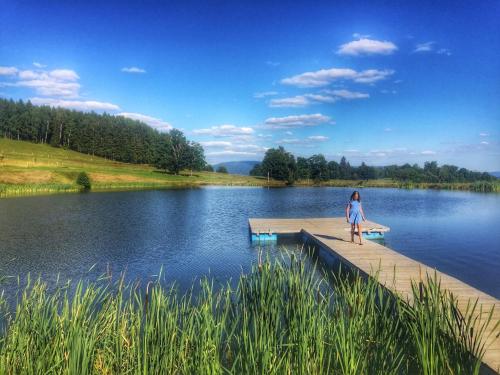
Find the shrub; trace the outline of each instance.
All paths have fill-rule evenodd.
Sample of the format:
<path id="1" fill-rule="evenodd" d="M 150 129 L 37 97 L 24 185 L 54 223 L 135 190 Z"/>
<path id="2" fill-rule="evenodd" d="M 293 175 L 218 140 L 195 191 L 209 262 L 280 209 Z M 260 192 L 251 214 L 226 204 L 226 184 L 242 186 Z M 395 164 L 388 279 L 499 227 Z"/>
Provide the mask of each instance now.
<path id="1" fill-rule="evenodd" d="M 77 185 L 81 186 L 82 190 L 90 190 L 91 188 L 91 182 L 89 177 L 86 172 L 80 172 L 77 177 L 76 181 Z"/>
<path id="2" fill-rule="evenodd" d="M 209 172 L 214 172 L 214 169 L 212 165 L 208 164 L 204 167 L 204 169 L 202 170 Z"/>
<path id="3" fill-rule="evenodd" d="M 222 165 L 218 167 L 216 171 L 218 173 L 226 173 L 227 175 L 228 171 L 227 168 L 224 166 Z"/>

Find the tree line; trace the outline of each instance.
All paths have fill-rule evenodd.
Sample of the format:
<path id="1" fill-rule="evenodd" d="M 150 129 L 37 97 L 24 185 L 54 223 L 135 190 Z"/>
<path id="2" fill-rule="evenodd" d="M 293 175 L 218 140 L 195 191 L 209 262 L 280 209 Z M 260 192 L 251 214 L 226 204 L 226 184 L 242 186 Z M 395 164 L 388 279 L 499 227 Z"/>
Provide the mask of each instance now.
<path id="1" fill-rule="evenodd" d="M 142 122 L 124 117 L 105 114 L 89 113 L 46 106 L 36 106 L 29 102 L 0 99 L 0 136 L 11 139 L 27 141 L 59 147 L 116 161 L 141 164 L 150 164 L 176 174 L 185 169 L 200 170 L 207 168 L 203 149 L 200 144 L 187 140 L 183 133 L 176 129 L 165 132 L 161 132 Z"/>
<path id="2" fill-rule="evenodd" d="M 424 167 L 421 167 L 417 164 L 392 165 L 380 167 L 368 166 L 363 162 L 359 167 L 351 166 L 344 156 L 339 162 L 333 161 L 327 161 L 323 155 L 317 154 L 307 158 L 295 156 L 281 147 L 268 149 L 262 162 L 258 164 L 250 171 L 250 175 L 268 177 L 283 181 L 291 184 L 297 180 L 310 180 L 316 183 L 333 179 L 350 180 L 392 179 L 399 181 L 418 183 L 422 182 L 439 183 L 486 181 L 494 181 L 495 177 L 485 172 L 477 172 L 451 165 L 446 165 L 439 166 L 436 161 L 425 162 Z"/>

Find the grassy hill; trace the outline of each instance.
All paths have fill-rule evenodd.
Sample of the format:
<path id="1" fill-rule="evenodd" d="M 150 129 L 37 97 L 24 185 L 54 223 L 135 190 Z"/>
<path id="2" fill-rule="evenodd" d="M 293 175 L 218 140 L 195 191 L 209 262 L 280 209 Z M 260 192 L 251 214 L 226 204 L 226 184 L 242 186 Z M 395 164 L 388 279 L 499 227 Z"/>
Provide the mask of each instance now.
<path id="1" fill-rule="evenodd" d="M 82 170 L 90 176 L 93 191 L 137 189 L 154 189 L 210 185 L 241 186 L 267 186 L 267 178 L 209 172 L 185 172 L 179 175 L 171 175 L 147 165 L 127 164 L 50 146 L 21 141 L 16 141 L 0 138 L 0 197 L 80 191 L 80 186 L 75 183 L 78 175 Z M 385 179 L 383 180 L 332 180 L 320 183 L 319 186 L 360 187 L 384 187 L 463 190 L 500 192 L 500 181 L 491 182 L 461 183 L 410 183 Z M 306 186 L 317 185 L 312 181 L 296 181 L 296 186 Z M 271 186 L 284 186 L 283 182 L 271 181 Z"/>
<path id="2" fill-rule="evenodd" d="M 76 176 L 84 170 L 90 177 L 93 190 L 165 188 L 206 185 L 233 185 L 258 186 L 267 184 L 266 180 L 262 178 L 206 172 L 186 172 L 180 175 L 171 175 L 147 165 L 139 165 L 116 162 L 97 157 L 46 145 L 0 138 L 0 196 L 26 195 L 61 192 L 75 192 L 80 190 L 76 182 Z"/>

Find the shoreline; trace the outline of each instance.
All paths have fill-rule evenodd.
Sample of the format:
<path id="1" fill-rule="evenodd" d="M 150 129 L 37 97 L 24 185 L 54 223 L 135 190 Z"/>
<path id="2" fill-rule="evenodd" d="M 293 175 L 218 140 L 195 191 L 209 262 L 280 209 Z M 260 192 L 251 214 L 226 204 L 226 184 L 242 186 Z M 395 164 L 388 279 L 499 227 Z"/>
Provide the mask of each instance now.
<path id="1" fill-rule="evenodd" d="M 492 191 L 477 190 L 478 183 L 414 183 L 389 180 L 334 180 L 317 183 L 303 181 L 299 181 L 291 186 L 279 181 L 273 181 L 269 184 L 265 181 L 261 181 L 257 180 L 258 183 L 242 183 L 240 178 L 248 176 L 235 175 L 235 182 L 231 184 L 228 180 L 218 183 L 211 181 L 200 181 L 200 180 L 189 182 L 184 181 L 180 182 L 144 182 L 124 183 L 94 184 L 90 191 L 83 191 L 77 184 L 0 184 L 0 199 L 20 197 L 75 193 L 109 192 L 155 190 L 165 190 L 210 187 L 267 187 L 271 188 L 316 187 L 361 188 L 383 188 L 434 190 L 464 191 L 484 193 L 500 193 L 500 183 L 492 183 Z"/>
<path id="2" fill-rule="evenodd" d="M 285 181 L 269 180 L 264 177 L 200 171 L 184 171 L 178 175 L 169 174 L 149 165 L 124 163 L 47 145 L 0 138 L 0 198 L 27 196 L 49 195 L 63 193 L 76 193 L 81 191 L 81 187 L 75 183 L 81 171 L 87 174 L 92 186 L 90 191 L 111 191 L 165 189 L 192 188 L 204 186 L 239 186 L 284 187 L 288 186 Z M 316 182 L 311 180 L 299 180 L 290 186 L 299 187 L 399 188 L 408 189 L 437 189 L 482 192 L 500 192 L 500 179 L 493 182 L 431 183 L 419 183 L 386 179 L 360 180 L 336 180 Z"/>

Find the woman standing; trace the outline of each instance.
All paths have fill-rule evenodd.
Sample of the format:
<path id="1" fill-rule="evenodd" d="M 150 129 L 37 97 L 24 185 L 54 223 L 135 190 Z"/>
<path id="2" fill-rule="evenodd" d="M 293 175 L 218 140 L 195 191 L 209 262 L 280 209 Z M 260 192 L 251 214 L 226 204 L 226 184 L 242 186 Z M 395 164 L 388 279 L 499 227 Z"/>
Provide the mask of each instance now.
<path id="1" fill-rule="evenodd" d="M 363 245 L 362 238 L 362 234 L 361 221 L 366 221 L 366 220 L 361 203 L 361 199 L 360 195 L 358 191 L 354 191 L 351 196 L 349 202 L 346 207 L 346 219 L 351 225 L 351 242 L 354 243 L 354 237 L 356 226 L 359 238 L 359 245 Z"/>

